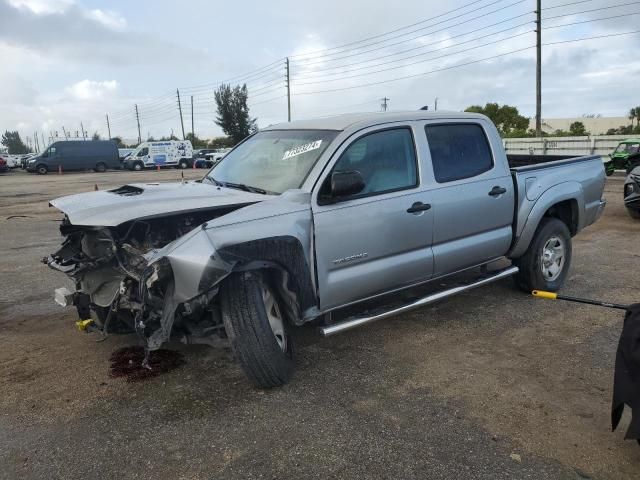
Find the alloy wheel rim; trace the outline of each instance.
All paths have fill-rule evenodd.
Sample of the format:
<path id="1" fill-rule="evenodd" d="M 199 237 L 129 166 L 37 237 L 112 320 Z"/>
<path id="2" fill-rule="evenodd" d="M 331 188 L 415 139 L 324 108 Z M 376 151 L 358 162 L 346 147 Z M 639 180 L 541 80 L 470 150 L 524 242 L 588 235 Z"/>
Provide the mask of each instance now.
<path id="1" fill-rule="evenodd" d="M 552 236 L 546 241 L 542 250 L 541 261 L 541 270 L 546 281 L 555 281 L 562 273 L 565 261 L 565 243 L 563 239 L 557 236 Z"/>
<path id="2" fill-rule="evenodd" d="M 270 327 L 278 345 L 283 352 L 287 352 L 287 340 L 284 327 L 284 321 L 278 304 L 273 294 L 269 288 L 263 288 L 262 292 L 262 296 Z"/>

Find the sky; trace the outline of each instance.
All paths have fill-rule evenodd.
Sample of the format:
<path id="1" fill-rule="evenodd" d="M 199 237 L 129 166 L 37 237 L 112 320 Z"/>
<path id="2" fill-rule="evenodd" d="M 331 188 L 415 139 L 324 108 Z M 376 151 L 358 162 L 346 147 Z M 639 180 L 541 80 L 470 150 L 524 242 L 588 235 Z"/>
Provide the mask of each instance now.
<path id="1" fill-rule="evenodd" d="M 83 128 L 90 134 L 108 135 L 106 117 L 110 119 L 111 135 L 133 140 L 138 137 L 134 104 L 138 106 L 142 138 L 182 133 L 176 90 L 180 90 L 185 132 L 191 132 L 191 96 L 195 134 L 207 138 L 223 134 L 214 123 L 213 91 L 221 82 L 248 83 L 250 112 L 261 127 L 287 120 L 284 57 L 290 58 L 292 120 L 357 111 L 379 111 L 386 96 L 389 110 L 412 110 L 438 102 L 438 109 L 460 111 L 470 105 L 492 102 L 512 104 L 528 117 L 535 116 L 535 0 L 478 0 L 379 2 L 364 0 L 309 2 L 286 0 L 235 2 L 132 0 L 0 0 L 0 131 L 17 130 L 25 137 L 63 135 L 63 128 L 73 136 Z M 640 33 L 619 35 L 640 30 L 640 0 L 543 0 L 542 119 L 599 114 L 603 116 L 626 116 L 630 107 L 640 104 Z M 578 42 L 556 43 L 589 37 L 602 37 Z"/>

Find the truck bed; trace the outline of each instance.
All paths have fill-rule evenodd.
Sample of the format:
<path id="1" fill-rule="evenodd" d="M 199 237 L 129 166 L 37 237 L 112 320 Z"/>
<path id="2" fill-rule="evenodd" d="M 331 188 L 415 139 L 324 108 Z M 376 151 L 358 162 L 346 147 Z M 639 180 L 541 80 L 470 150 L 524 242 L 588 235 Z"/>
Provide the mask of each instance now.
<path id="1" fill-rule="evenodd" d="M 507 158 L 510 169 L 521 172 L 533 170 L 546 167 L 566 165 L 573 163 L 577 163 L 585 161 L 589 161 L 598 158 L 599 160 L 602 156 L 596 155 L 579 156 L 571 155 L 551 155 L 507 154 Z"/>

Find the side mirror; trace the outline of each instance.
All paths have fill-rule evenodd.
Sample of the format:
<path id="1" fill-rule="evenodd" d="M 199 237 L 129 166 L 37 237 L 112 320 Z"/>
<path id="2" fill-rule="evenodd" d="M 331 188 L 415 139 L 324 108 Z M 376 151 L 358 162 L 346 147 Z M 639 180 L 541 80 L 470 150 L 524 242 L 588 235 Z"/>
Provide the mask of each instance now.
<path id="1" fill-rule="evenodd" d="M 361 192 L 365 188 L 365 183 L 360 172 L 353 170 L 355 171 L 337 171 L 331 174 L 331 195 L 333 198 L 354 195 Z"/>

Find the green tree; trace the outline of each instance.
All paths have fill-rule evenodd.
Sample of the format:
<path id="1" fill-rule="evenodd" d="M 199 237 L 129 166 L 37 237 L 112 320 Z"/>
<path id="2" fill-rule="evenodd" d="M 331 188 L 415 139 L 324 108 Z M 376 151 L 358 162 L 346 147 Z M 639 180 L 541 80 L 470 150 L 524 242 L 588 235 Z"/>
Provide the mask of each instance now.
<path id="1" fill-rule="evenodd" d="M 590 132 L 586 131 L 585 125 L 581 121 L 576 121 L 571 124 L 569 128 L 569 132 L 571 136 L 588 136 Z"/>
<path id="2" fill-rule="evenodd" d="M 112 137 L 111 140 L 112 141 L 116 144 L 117 148 L 126 148 L 126 146 L 122 140 L 122 138 L 117 136 L 116 137 Z"/>
<path id="3" fill-rule="evenodd" d="M 202 148 L 206 147 L 207 143 L 208 142 L 204 139 L 200 139 L 196 134 L 195 136 L 192 132 L 186 134 L 186 140 L 189 140 L 194 148 Z"/>
<path id="4" fill-rule="evenodd" d="M 229 148 L 234 146 L 235 144 L 230 137 L 220 136 L 222 137 L 216 137 L 212 139 L 208 142 L 208 148 L 212 148 L 216 149 L 223 148 Z"/>
<path id="5" fill-rule="evenodd" d="M 250 117 L 247 103 L 248 91 L 245 83 L 242 87 L 238 85 L 232 88 L 227 84 L 223 84 L 214 92 L 214 96 L 217 106 L 217 115 L 215 123 L 220 126 L 225 134 L 232 138 L 234 144 L 238 143 L 249 135 L 257 130 L 256 119 Z"/>
<path id="6" fill-rule="evenodd" d="M 529 121 L 527 117 L 520 115 L 517 108 L 506 104 L 501 106 L 497 103 L 487 103 L 484 107 L 477 105 L 473 105 L 464 110 L 467 112 L 474 112 L 483 114 L 490 118 L 495 125 L 502 136 L 511 137 L 523 137 L 527 136 L 527 132 Z"/>
<path id="7" fill-rule="evenodd" d="M 6 131 L 2 136 L 1 144 L 8 148 L 8 154 L 23 154 L 30 153 L 29 147 L 23 143 L 18 131 Z"/>

